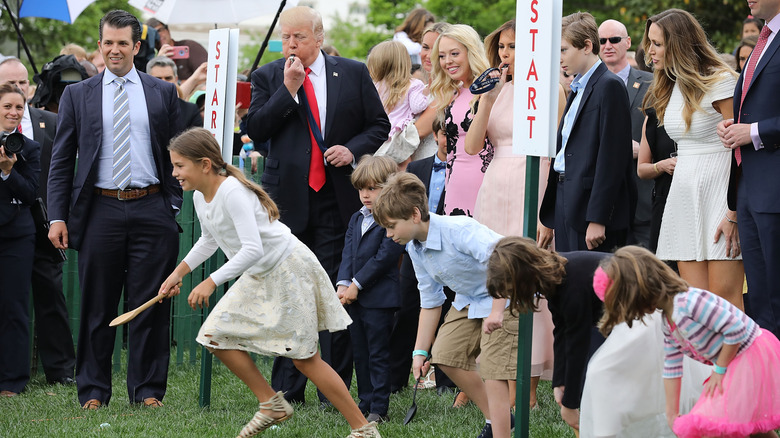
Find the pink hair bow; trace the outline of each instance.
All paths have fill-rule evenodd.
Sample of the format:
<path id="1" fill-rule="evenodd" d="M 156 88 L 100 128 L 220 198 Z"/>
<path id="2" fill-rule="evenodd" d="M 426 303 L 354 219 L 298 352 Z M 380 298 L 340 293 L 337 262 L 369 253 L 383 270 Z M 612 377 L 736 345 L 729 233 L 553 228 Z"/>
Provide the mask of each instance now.
<path id="1" fill-rule="evenodd" d="M 605 294 L 608 288 L 612 285 L 613 281 L 609 278 L 605 271 L 600 267 L 598 267 L 594 274 L 593 281 L 593 288 L 595 293 L 602 302 L 605 300 Z"/>

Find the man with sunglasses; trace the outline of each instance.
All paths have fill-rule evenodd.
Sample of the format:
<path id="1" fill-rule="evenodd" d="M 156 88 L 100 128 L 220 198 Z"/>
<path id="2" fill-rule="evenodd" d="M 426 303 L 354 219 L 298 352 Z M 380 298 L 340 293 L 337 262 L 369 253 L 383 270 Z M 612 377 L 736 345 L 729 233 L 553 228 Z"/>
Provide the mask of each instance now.
<path id="1" fill-rule="evenodd" d="M 650 226 L 652 214 L 652 199 L 653 181 L 639 179 L 636 171 L 637 159 L 645 116 L 640 109 L 645 94 L 652 80 L 652 73 L 641 71 L 630 66 L 627 56 L 627 52 L 631 46 L 631 39 L 625 26 L 616 20 L 606 20 L 599 27 L 600 57 L 610 71 L 622 79 L 627 89 L 630 104 L 631 116 L 631 126 L 633 150 L 633 176 L 637 189 L 637 197 L 634 218 L 627 239 L 627 244 L 636 244 L 649 248 Z"/>

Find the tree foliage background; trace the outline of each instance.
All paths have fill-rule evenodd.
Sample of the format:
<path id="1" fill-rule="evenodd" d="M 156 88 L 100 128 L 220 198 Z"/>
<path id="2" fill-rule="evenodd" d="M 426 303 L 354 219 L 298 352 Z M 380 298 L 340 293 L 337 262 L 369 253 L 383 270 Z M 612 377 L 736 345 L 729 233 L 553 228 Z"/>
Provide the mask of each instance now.
<path id="1" fill-rule="evenodd" d="M 424 7 L 433 13 L 438 19 L 452 23 L 465 23 L 474 27 L 480 35 L 484 36 L 515 15 L 516 0 L 367 0 L 368 10 L 365 22 L 354 17 L 362 10 L 353 6 L 351 15 L 334 17 L 333 24 L 326 31 L 326 43 L 335 45 L 344 57 L 363 60 L 371 46 L 392 37 L 395 28 L 402 23 L 408 12 L 417 7 Z M 635 49 L 641 40 L 646 19 L 654 14 L 673 7 L 684 9 L 694 14 L 703 26 L 715 46 L 721 51 L 730 53 L 738 43 L 742 21 L 749 13 L 745 0 L 564 0 L 563 7 L 564 14 L 580 11 L 587 11 L 593 14 L 598 22 L 611 18 L 616 19 L 626 24 Z M 38 18 L 24 18 L 20 20 L 22 31 L 33 55 L 38 68 L 58 54 L 61 47 L 67 43 L 76 43 L 91 51 L 97 48 L 99 18 L 108 10 L 119 8 L 139 14 L 126 0 L 99 0 L 88 7 L 72 25 L 54 20 Z M 15 55 L 18 39 L 6 11 L 2 10 L 0 21 L 0 53 Z M 265 33 L 257 33 L 254 37 L 255 44 L 248 44 L 242 47 L 242 67 L 250 67 Z M 262 59 L 261 65 L 282 55 L 266 52 Z M 319 0 L 319 10 L 328 15 L 327 0 Z M 12 9 L 18 8 L 21 0 L 7 0 Z M 22 52 L 21 60 L 30 66 Z"/>
<path id="2" fill-rule="evenodd" d="M 99 20 L 108 11 L 115 9 L 122 9 L 140 16 L 140 12 L 129 5 L 127 0 L 100 0 L 87 7 L 72 24 L 50 19 L 29 17 L 19 19 L 19 23 L 23 36 L 29 47 L 36 65 L 39 71 L 43 65 L 57 56 L 64 45 L 70 43 L 75 43 L 85 48 L 89 52 L 96 50 L 99 37 Z M 16 56 L 18 37 L 6 10 L 0 5 L 1 14 L 0 21 L 0 40 L 3 54 Z M 14 9 L 13 16 L 17 17 L 18 0 L 8 0 L 9 6 Z M 32 70 L 23 49 L 20 58 L 27 66 L 32 75 Z"/>
<path id="3" fill-rule="evenodd" d="M 680 8 L 694 14 L 707 32 L 711 40 L 718 50 L 730 53 L 739 42 L 742 21 L 750 13 L 745 0 L 564 0 L 563 7 L 564 15 L 579 11 L 587 11 L 594 15 L 598 23 L 611 18 L 623 22 L 627 27 L 633 43 L 633 50 L 641 40 L 645 23 L 648 17 L 670 8 Z M 369 0 L 370 10 L 367 23 L 386 30 L 386 35 L 392 36 L 392 32 L 403 20 L 408 12 L 417 7 L 424 7 L 433 13 L 438 19 L 452 23 L 465 23 L 475 28 L 480 35 L 485 36 L 504 22 L 515 16 L 516 0 L 475 1 L 471 0 Z"/>

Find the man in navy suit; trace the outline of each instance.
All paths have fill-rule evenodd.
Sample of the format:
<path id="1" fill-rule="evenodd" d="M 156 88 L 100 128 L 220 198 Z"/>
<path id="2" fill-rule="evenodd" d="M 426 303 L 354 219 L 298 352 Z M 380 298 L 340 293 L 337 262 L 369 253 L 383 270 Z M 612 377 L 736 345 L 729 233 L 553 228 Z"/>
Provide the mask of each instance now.
<path id="1" fill-rule="evenodd" d="M 255 143 L 270 142 L 261 184 L 279 206 L 282 222 L 312 250 L 335 284 L 347 225 L 351 216 L 361 207 L 357 192 L 349 181 L 353 166 L 362 155 L 373 154 L 387 138 L 390 126 L 381 102 L 365 65 L 348 59 L 328 56 L 320 50 L 324 36 L 321 15 L 309 7 L 295 7 L 282 12 L 280 19 L 284 58 L 265 65 L 252 74 L 252 99 L 247 116 L 247 132 Z M 323 331 L 320 336 L 323 359 L 335 369 L 349 388 L 352 373 L 348 334 L 344 331 L 331 334 Z M 294 367 L 289 359 L 276 358 L 272 374 L 272 387 L 284 391 L 287 400 L 303 402 L 306 379 Z M 309 111 L 314 124 L 310 130 Z"/>
<path id="2" fill-rule="evenodd" d="M 650 225 L 652 214 L 652 194 L 654 187 L 654 181 L 640 179 L 636 172 L 637 160 L 645 117 L 641 109 L 643 99 L 653 78 L 652 73 L 635 69 L 628 63 L 627 52 L 631 46 L 631 39 L 625 26 L 617 20 L 605 20 L 599 27 L 600 48 L 599 54 L 602 61 L 612 73 L 616 74 L 625 84 L 629 100 L 632 142 L 633 163 L 632 168 L 632 178 L 637 189 L 636 205 L 634 219 L 629 232 L 628 243 L 642 246 L 646 248 L 650 248 Z M 639 62 L 645 62 L 642 58 Z"/>
<path id="3" fill-rule="evenodd" d="M 47 381 L 51 383 L 71 384 L 76 383 L 73 379 L 75 363 L 75 354 L 62 282 L 63 262 L 52 246 L 48 238 L 46 229 L 41 227 L 36 223 L 36 242 L 35 257 L 33 265 L 32 286 L 35 321 L 35 333 L 39 353 Z M 57 118 L 56 114 L 26 105 L 24 116 L 20 124 L 24 136 L 40 144 L 40 172 L 37 195 L 45 202 L 52 146 L 56 131 Z M 0 84 L 6 83 L 17 85 L 26 95 L 29 87 L 28 70 L 17 58 L 8 58 L 0 62 Z"/>
<path id="4" fill-rule="evenodd" d="M 111 358 L 116 330 L 107 325 L 116 316 L 120 295 L 124 292 L 129 308 L 135 308 L 155 296 L 166 275 L 174 268 L 178 251 L 178 227 L 174 217 L 182 202 L 181 188 L 171 174 L 172 167 L 166 147 L 180 129 L 178 97 L 174 86 L 137 71 L 132 62 L 140 46 L 141 27 L 135 16 L 115 9 L 101 18 L 99 46 L 107 67 L 102 74 L 67 87 L 60 100 L 57 132 L 53 149 L 49 179 L 48 202 L 51 225 L 49 237 L 56 247 L 78 249 L 79 277 L 82 298 L 76 369 L 79 401 L 85 409 L 95 409 L 108 403 L 111 397 Z M 128 365 L 127 386 L 130 402 L 159 407 L 166 390 L 169 359 L 169 323 L 170 301 L 165 300 L 141 314 L 128 324 Z"/>
<path id="5" fill-rule="evenodd" d="M 556 251 L 590 250 L 607 251 L 624 244 L 632 216 L 632 200 L 634 189 L 631 173 L 631 123 L 628 98 L 624 83 L 601 62 L 598 56 L 600 46 L 596 22 L 590 14 L 578 12 L 565 17 L 562 22 L 561 67 L 565 71 L 576 76 L 557 135 L 557 155 L 552 161 L 548 182 L 540 210 L 540 218 L 545 227 L 554 228 Z"/>
<path id="6" fill-rule="evenodd" d="M 780 109 L 776 97 L 780 81 L 780 38 L 776 38 L 780 25 L 780 0 L 756 0 L 748 3 L 753 16 L 766 21 L 757 45 L 750 57 L 737 83 L 734 95 L 734 120 L 719 122 L 718 133 L 725 147 L 735 150 L 729 192 L 729 209 L 737 211 L 738 228 L 747 282 L 746 308 L 749 314 L 762 328 L 772 331 L 776 336 L 780 336 L 780 278 L 775 271 L 780 264 L 780 141 Z"/>

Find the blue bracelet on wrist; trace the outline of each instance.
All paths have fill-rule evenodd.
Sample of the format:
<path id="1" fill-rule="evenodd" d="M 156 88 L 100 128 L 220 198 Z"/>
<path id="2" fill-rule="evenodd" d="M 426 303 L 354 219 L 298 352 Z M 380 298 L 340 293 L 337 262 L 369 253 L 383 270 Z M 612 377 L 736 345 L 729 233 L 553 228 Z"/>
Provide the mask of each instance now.
<path id="1" fill-rule="evenodd" d="M 716 364 L 714 366 L 714 372 L 718 374 L 723 375 L 726 373 L 727 369 L 727 367 L 722 367 Z"/>
<path id="2" fill-rule="evenodd" d="M 414 350 L 412 354 L 413 359 L 416 356 L 424 356 L 426 359 L 429 355 L 428 352 L 424 350 Z"/>

